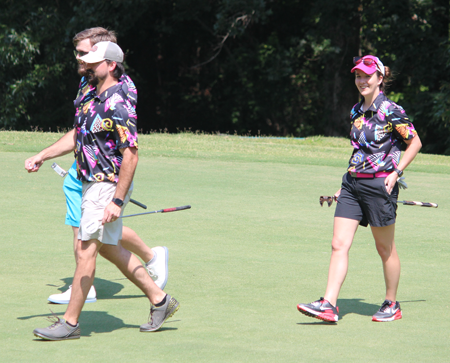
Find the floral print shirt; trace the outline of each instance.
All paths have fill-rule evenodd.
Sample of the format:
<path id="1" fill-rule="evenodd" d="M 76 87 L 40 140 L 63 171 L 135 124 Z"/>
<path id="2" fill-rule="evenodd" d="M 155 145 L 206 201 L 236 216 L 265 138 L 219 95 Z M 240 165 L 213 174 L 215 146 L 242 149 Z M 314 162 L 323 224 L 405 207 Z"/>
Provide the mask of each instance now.
<path id="1" fill-rule="evenodd" d="M 137 94 L 135 86 L 129 77 L 125 75 L 120 78 L 119 82 L 99 95 L 96 94 L 96 89 L 88 84 L 84 77 L 80 84 L 78 96 L 74 103 L 76 110 L 74 124 L 77 134 L 75 156 L 77 167 L 77 178 L 82 181 L 102 182 L 103 181 L 118 182 L 120 168 L 122 161 L 122 155 L 119 149 L 131 147 L 138 148 L 137 135 L 137 115 L 135 109 L 137 101 Z"/>
<path id="2" fill-rule="evenodd" d="M 402 141 L 411 139 L 418 134 L 413 125 L 402 107 L 396 104 L 381 92 L 367 111 L 362 112 L 363 100 L 353 107 L 350 114 L 352 125 L 350 135 L 351 143 L 354 149 L 349 162 L 348 172 L 352 172 L 371 174 L 383 171 L 389 172 L 394 170 L 398 166 L 400 159 Z"/>

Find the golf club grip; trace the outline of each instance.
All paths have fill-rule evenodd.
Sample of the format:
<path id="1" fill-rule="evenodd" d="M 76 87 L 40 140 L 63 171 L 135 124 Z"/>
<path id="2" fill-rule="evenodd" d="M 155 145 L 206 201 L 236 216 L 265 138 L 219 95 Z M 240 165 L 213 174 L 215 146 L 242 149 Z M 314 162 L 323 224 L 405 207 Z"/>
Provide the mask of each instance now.
<path id="1" fill-rule="evenodd" d="M 135 200 L 130 198 L 130 202 L 144 209 L 147 209 L 147 206 Z"/>
<path id="2" fill-rule="evenodd" d="M 438 204 L 434 203 L 421 202 L 409 201 L 403 201 L 401 202 L 405 205 L 415 205 L 419 206 L 426 207 L 438 208 Z"/>
<path id="3" fill-rule="evenodd" d="M 187 206 L 182 206 L 178 207 L 168 208 L 161 210 L 161 213 L 172 212 L 182 210 L 189 209 L 192 207 L 189 205 L 185 205 Z"/>
<path id="4" fill-rule="evenodd" d="M 68 173 L 68 172 L 61 168 L 57 163 L 53 163 L 51 167 L 52 167 L 55 172 L 59 175 L 64 178 Z M 36 166 L 37 165 L 33 166 L 36 167 Z"/>

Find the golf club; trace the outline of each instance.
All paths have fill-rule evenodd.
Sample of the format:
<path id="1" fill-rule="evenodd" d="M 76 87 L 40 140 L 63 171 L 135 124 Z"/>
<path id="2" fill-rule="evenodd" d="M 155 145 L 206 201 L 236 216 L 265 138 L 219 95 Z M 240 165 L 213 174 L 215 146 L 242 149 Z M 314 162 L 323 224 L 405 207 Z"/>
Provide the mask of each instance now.
<path id="1" fill-rule="evenodd" d="M 320 198 L 319 202 L 322 208 L 324 202 L 327 202 L 329 208 L 333 202 L 333 200 L 337 202 L 337 197 L 333 196 L 320 196 Z"/>
<path id="2" fill-rule="evenodd" d="M 413 201 L 397 201 L 397 203 L 400 203 L 404 205 L 418 206 L 427 207 L 438 208 L 438 204 L 434 203 L 423 202 Z M 320 196 L 319 202 L 322 207 L 324 202 L 328 202 L 327 203 L 329 207 L 333 204 L 333 200 L 337 202 L 338 198 L 334 196 Z"/>
<path id="3" fill-rule="evenodd" d="M 61 168 L 57 163 L 53 163 L 51 167 L 52 167 L 55 172 L 59 175 L 64 178 L 68 173 L 68 172 Z"/>
<path id="4" fill-rule="evenodd" d="M 147 209 L 147 206 L 135 200 L 130 198 L 130 202 L 144 209 Z"/>
<path id="5" fill-rule="evenodd" d="M 189 209 L 192 207 L 190 205 L 186 205 L 184 206 L 176 207 L 163 209 L 154 211 L 136 214 L 122 216 L 118 218 L 124 218 L 137 216 L 150 214 L 159 213 L 164 213 L 177 211 Z"/>
<path id="6" fill-rule="evenodd" d="M 63 178 L 69 173 L 66 171 L 62 168 L 56 163 L 53 163 L 51 167 L 52 167 L 55 172 Z M 135 200 L 130 198 L 130 202 L 144 209 L 147 209 L 147 206 Z"/>
<path id="7" fill-rule="evenodd" d="M 426 207 L 438 208 L 438 204 L 434 203 L 421 202 L 415 201 L 397 201 L 397 203 L 401 203 L 404 205 L 412 205 Z"/>

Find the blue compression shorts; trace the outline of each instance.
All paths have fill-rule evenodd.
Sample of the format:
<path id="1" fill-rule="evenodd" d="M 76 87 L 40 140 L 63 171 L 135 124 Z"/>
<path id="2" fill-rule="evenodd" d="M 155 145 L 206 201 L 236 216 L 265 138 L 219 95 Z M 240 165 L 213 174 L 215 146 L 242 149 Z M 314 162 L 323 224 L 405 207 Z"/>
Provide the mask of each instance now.
<path id="1" fill-rule="evenodd" d="M 81 213 L 82 187 L 82 183 L 76 178 L 76 170 L 73 165 L 69 172 L 64 181 L 63 188 L 66 198 L 66 203 L 67 209 L 65 221 L 65 224 L 75 227 L 80 227 Z"/>

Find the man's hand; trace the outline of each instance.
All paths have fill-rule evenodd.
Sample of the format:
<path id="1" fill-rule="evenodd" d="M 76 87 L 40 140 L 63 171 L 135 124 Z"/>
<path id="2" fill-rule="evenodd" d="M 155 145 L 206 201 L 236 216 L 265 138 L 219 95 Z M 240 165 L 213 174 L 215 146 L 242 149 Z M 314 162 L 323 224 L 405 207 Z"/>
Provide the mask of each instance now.
<path id="1" fill-rule="evenodd" d="M 123 200 L 125 199 L 133 178 L 135 169 L 138 161 L 138 152 L 136 148 L 125 148 L 120 150 L 123 156 L 122 164 L 120 170 L 119 179 L 115 193 L 113 198 L 117 198 Z M 111 201 L 105 209 L 104 214 L 102 221 L 102 224 L 113 222 L 119 218 L 121 213 L 121 208 Z"/>
<path id="2" fill-rule="evenodd" d="M 104 214 L 102 221 L 102 226 L 106 223 L 108 223 L 116 221 L 120 216 L 121 212 L 121 208 L 114 203 L 110 202 L 105 209 Z"/>
<path id="3" fill-rule="evenodd" d="M 46 148 L 39 153 L 30 158 L 25 161 L 25 168 L 29 173 L 33 172 L 37 172 L 44 162 L 44 161 L 68 154 L 68 153 L 73 152 L 76 146 L 76 131 L 74 128 L 63 136 L 56 142 L 52 145 Z"/>
<path id="4" fill-rule="evenodd" d="M 28 158 L 25 162 L 25 168 L 29 173 L 33 172 L 37 172 L 44 162 L 43 158 L 38 154 L 32 157 Z"/>

